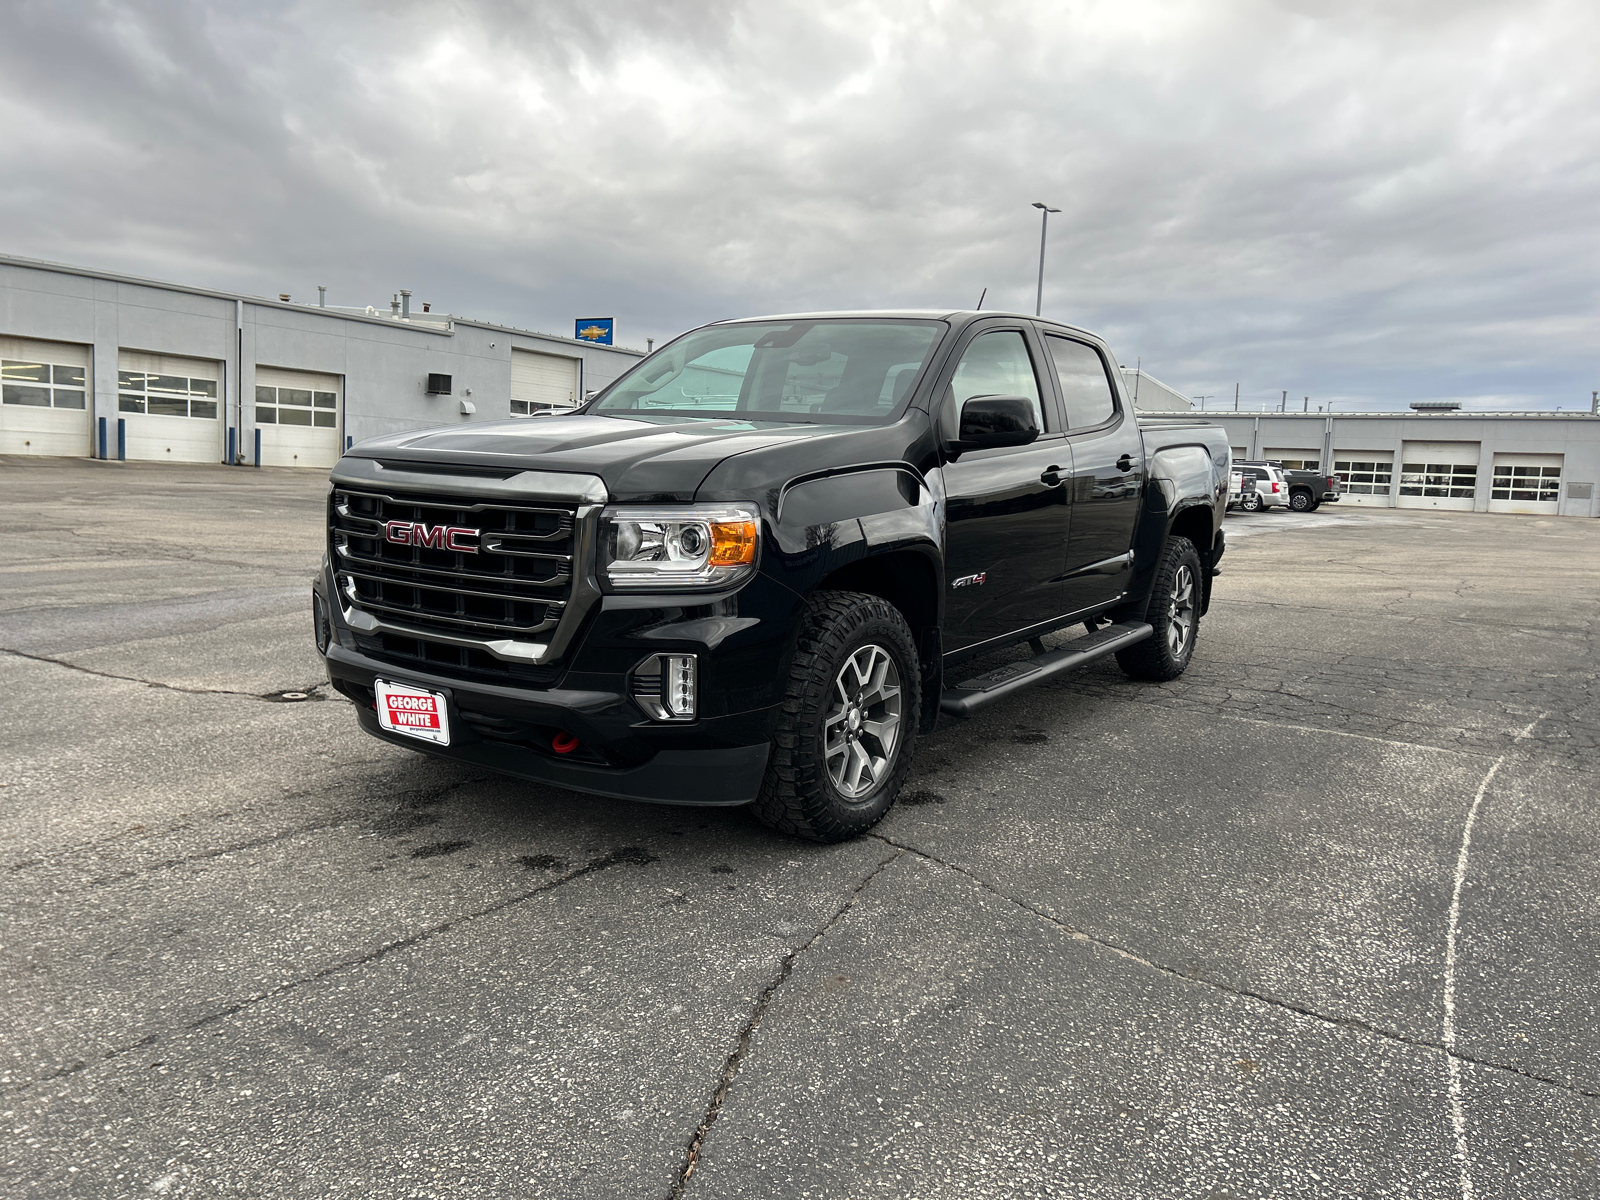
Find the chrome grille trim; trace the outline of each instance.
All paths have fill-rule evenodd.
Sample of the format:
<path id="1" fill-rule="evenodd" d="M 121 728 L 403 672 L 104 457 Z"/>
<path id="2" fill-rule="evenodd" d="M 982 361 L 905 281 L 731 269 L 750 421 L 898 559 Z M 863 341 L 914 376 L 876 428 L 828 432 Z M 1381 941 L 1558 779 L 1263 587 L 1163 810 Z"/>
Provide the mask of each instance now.
<path id="1" fill-rule="evenodd" d="M 336 473 L 329 504 L 329 550 L 345 622 L 360 631 L 384 630 L 418 641 L 480 650 L 508 662 L 541 665 L 558 659 L 598 595 L 589 567 L 600 504 L 587 502 L 599 483 L 591 477 L 573 477 L 583 484 L 564 506 L 546 490 L 523 501 L 514 488 L 498 488 L 494 499 L 484 497 L 485 481 L 431 474 L 412 491 L 412 479 L 352 480 L 345 459 Z M 478 553 L 390 543 L 383 536 L 389 520 L 476 526 L 481 532 Z"/>
<path id="2" fill-rule="evenodd" d="M 542 555 L 536 556 L 559 562 L 561 566 L 551 578 L 544 581 L 508 577 L 507 582 L 526 587 L 565 588 L 570 578 L 570 555 Z M 343 530 L 334 530 L 334 548 L 342 561 L 397 570 L 401 569 L 398 564 L 353 553 L 348 549 L 348 534 Z M 428 568 L 413 565 L 404 569 L 415 575 L 424 575 L 450 579 L 462 578 L 460 573 L 439 568 Z M 541 600 L 545 597 L 533 596 L 523 597 L 513 592 L 495 593 L 495 594 L 534 601 Z M 471 576 L 475 581 L 485 583 L 495 582 L 497 577 L 487 574 Z M 424 579 L 418 579 L 416 584 L 427 587 L 433 586 Z M 517 557 L 534 557 L 519 554 Z"/>

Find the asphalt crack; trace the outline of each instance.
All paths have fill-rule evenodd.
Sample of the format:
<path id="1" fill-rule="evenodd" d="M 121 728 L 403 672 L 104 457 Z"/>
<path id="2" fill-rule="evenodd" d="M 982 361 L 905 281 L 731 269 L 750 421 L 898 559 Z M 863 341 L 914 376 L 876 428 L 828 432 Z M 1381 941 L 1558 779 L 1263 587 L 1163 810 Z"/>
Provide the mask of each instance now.
<path id="1" fill-rule="evenodd" d="M 195 695 L 225 695 L 281 703 L 287 692 L 304 692 L 309 698 L 328 685 L 324 681 L 265 694 L 258 694 L 220 688 L 188 687 L 92 669 L 60 659 L 0 646 L 1 653 L 29 660 L 61 667 L 99 678 L 137 683 L 151 688 Z"/>
<path id="2" fill-rule="evenodd" d="M 373 964 L 397 952 L 417 946 L 445 932 L 501 912 L 591 874 L 619 865 L 643 866 L 657 860 L 655 855 L 641 847 L 621 847 L 600 855 L 548 882 L 432 925 L 406 937 L 387 942 L 370 951 L 338 961 L 235 1002 L 173 1030 L 148 1034 L 136 1041 L 110 1048 L 94 1060 L 81 1060 L 57 1068 L 39 1077 L 10 1085 L 6 1090 L 14 1095 L 46 1082 L 80 1073 L 89 1067 L 116 1059 L 177 1033 L 192 1033 L 236 1015 L 269 1000 L 277 998 L 351 968 Z"/>
<path id="3" fill-rule="evenodd" d="M 1198 984 L 1237 998 L 1256 1001 L 1326 1025 L 1351 1029 L 1394 1043 L 1439 1053 L 1448 1059 L 1521 1077 L 1587 1099 L 1600 1099 L 1600 1090 L 1588 1089 L 1511 1065 L 1452 1049 L 1444 1045 L 1352 1017 L 1328 1014 L 1270 994 L 1235 986 L 1148 959 L 1125 946 L 1077 928 L 1041 908 L 1008 893 L 964 867 L 876 832 L 867 836 L 956 872 L 991 894 L 1061 929 L 1075 940 L 1093 945 L 1149 970 L 1179 981 Z"/>
<path id="4" fill-rule="evenodd" d="M 799 955 L 810 949 L 842 920 L 867 888 L 885 868 L 900 858 L 910 848 L 888 843 L 895 846 L 895 853 L 879 862 L 857 885 L 850 895 L 824 924 L 806 942 L 790 951 L 784 958 L 777 973 L 758 997 L 750 1015 L 724 1065 L 716 1087 L 703 1117 L 689 1142 L 683 1167 L 668 1194 L 668 1200 L 680 1200 L 699 1163 L 705 1139 L 719 1115 L 744 1058 L 774 996 L 791 975 Z"/>
<path id="5" fill-rule="evenodd" d="M 160 859 L 112 873 L 89 877 L 83 885 L 90 888 L 106 887 L 140 876 L 264 847 L 299 836 L 347 826 L 357 826 L 374 821 L 370 808 L 356 806 L 307 822 L 291 825 L 275 831 L 185 854 Z M 399 812 L 410 812 L 439 806 L 460 789 L 493 778 L 486 772 L 422 787 L 391 792 L 378 789 L 378 795 L 399 805 Z M 121 841 L 125 835 L 119 835 L 76 845 L 49 856 L 31 858 L 8 866 L 8 873 L 56 865 L 76 855 L 98 850 Z M 318 798 L 340 788 L 332 785 L 289 794 L 286 799 Z M 170 827 L 160 832 L 170 835 L 192 828 L 189 823 Z"/>

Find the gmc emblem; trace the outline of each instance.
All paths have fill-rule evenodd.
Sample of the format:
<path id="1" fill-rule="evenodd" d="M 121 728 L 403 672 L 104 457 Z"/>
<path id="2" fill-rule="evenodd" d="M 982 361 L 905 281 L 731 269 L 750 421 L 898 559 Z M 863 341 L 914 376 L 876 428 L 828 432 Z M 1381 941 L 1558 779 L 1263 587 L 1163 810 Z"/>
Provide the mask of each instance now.
<path id="1" fill-rule="evenodd" d="M 406 521 L 388 521 L 384 527 L 384 538 L 391 543 L 475 554 L 480 550 L 476 544 L 462 543 L 461 538 L 478 538 L 481 532 L 476 529 L 438 525 L 430 526 L 422 523 Z"/>

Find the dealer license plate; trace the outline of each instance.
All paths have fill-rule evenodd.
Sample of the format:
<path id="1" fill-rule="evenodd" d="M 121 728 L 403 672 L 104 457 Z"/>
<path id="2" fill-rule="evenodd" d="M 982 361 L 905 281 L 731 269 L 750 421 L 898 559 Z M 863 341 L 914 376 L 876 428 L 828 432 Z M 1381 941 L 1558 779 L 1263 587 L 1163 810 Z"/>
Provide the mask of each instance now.
<path id="1" fill-rule="evenodd" d="M 449 721 L 445 696 L 439 693 L 375 679 L 374 685 L 379 723 L 383 729 L 443 745 L 450 744 Z"/>

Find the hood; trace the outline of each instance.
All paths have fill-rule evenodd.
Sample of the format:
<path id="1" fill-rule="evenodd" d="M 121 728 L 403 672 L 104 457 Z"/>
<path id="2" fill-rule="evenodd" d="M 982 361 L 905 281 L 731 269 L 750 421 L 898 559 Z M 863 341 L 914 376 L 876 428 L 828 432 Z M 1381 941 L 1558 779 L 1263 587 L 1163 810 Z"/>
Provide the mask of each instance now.
<path id="1" fill-rule="evenodd" d="M 858 431 L 863 427 L 816 424 L 756 424 L 725 419 L 698 419 L 675 417 L 570 415 L 512 420 L 382 436 L 354 446 L 348 456 L 398 461 L 555 471 L 599 476 L 614 501 L 688 502 L 713 468 L 729 456 L 788 443 Z"/>

